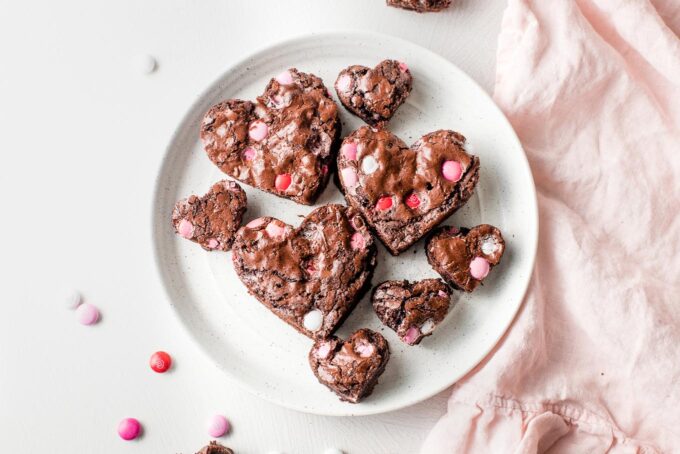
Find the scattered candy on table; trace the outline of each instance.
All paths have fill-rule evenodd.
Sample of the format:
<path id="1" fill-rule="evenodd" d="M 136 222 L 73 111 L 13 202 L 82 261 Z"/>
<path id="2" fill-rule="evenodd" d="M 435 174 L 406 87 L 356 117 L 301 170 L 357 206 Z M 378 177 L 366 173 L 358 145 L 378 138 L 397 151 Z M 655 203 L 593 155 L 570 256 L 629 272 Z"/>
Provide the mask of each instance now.
<path id="1" fill-rule="evenodd" d="M 66 294 L 65 304 L 68 309 L 75 310 L 82 302 L 82 296 L 80 292 L 76 290 L 68 290 Z"/>
<path id="2" fill-rule="evenodd" d="M 119 423 L 118 428 L 118 433 L 121 438 L 128 441 L 136 439 L 140 435 L 141 431 L 141 424 L 137 419 L 133 418 L 125 418 Z"/>
<path id="3" fill-rule="evenodd" d="M 230 426 L 229 422 L 225 416 L 221 415 L 215 415 L 210 419 L 208 427 L 208 432 L 211 437 L 216 438 L 222 437 L 224 435 L 229 432 Z"/>
<path id="4" fill-rule="evenodd" d="M 92 325 L 98 322 L 100 317 L 99 311 L 94 305 L 87 303 L 81 303 L 76 309 L 76 315 L 78 322 L 84 325 Z"/>
<path id="5" fill-rule="evenodd" d="M 144 74 L 150 74 L 154 72 L 157 68 L 157 63 L 156 59 L 152 56 L 147 54 L 143 54 L 136 57 L 134 62 L 135 66 L 138 70 L 140 72 Z"/>
<path id="6" fill-rule="evenodd" d="M 158 351 L 153 354 L 150 359 L 150 365 L 151 369 L 158 373 L 163 373 L 169 370 L 172 364 L 172 360 L 171 356 L 167 353 L 163 351 Z"/>

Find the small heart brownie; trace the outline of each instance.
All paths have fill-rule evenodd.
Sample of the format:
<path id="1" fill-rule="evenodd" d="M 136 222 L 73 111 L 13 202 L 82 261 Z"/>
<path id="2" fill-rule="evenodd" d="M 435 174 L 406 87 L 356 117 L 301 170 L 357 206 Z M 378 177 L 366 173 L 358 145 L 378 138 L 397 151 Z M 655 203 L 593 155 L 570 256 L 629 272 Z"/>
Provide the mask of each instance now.
<path id="1" fill-rule="evenodd" d="M 472 292 L 484 279 L 492 268 L 499 263 L 504 252 L 505 243 L 499 229 L 486 223 L 470 229 L 446 227 L 439 228 L 428 240 L 426 246 L 426 253 L 430 264 L 450 285 L 467 292 Z"/>
<path id="2" fill-rule="evenodd" d="M 427 134 L 414 143 L 410 148 L 399 138 L 387 131 L 361 127 L 345 138 L 338 156 L 338 178 L 348 204 L 362 212 L 368 223 L 393 255 L 397 255 L 414 243 L 463 205 L 472 195 L 479 176 L 479 159 L 465 152 L 465 137 L 453 131 L 441 130 Z"/>
<path id="3" fill-rule="evenodd" d="M 247 197 L 244 191 L 238 184 L 232 181 L 223 180 L 213 185 L 208 193 L 201 197 L 193 195 L 186 199 L 180 201 L 175 205 L 172 216 L 172 221 L 175 231 L 181 236 L 197 243 L 207 250 L 218 250 L 227 251 L 231 249 L 235 233 L 239 229 L 243 215 L 246 210 Z"/>
<path id="4" fill-rule="evenodd" d="M 341 71 L 335 83 L 335 89 L 340 100 L 346 108 L 369 124 L 376 126 L 388 121 L 409 95 L 412 88 L 412 76 L 406 64 L 393 60 L 384 60 L 372 69 L 358 65 L 351 66 Z"/>
<path id="5" fill-rule="evenodd" d="M 389 359 L 390 354 L 388 343 L 382 335 L 368 329 L 359 329 L 345 342 L 334 336 L 316 341 L 309 354 L 309 362 L 313 372 L 321 384 L 325 385 L 339 396 L 342 401 L 357 403 L 372 392 Z"/>
<path id="6" fill-rule="evenodd" d="M 420 13 L 425 12 L 438 12 L 450 6 L 452 0 L 386 0 L 388 6 L 396 7 L 408 10 L 412 10 Z"/>
<path id="7" fill-rule="evenodd" d="M 372 297 L 373 308 L 379 319 L 387 326 L 394 330 L 403 341 L 410 345 L 416 345 L 425 337 L 431 335 L 438 324 L 445 318 L 450 306 L 451 291 L 445 283 L 438 279 L 428 279 L 412 283 L 406 280 L 398 281 L 385 281 L 375 288 Z"/>
<path id="8" fill-rule="evenodd" d="M 376 244 L 359 212 L 346 206 L 332 204 L 320 207 L 311 212 L 297 229 L 271 217 L 257 218 L 238 230 L 232 250 L 234 266 L 239 277 L 253 295 L 279 317 L 303 334 L 313 338 L 323 338 L 332 333 L 351 311 L 370 285 L 370 279 L 376 263 Z"/>
<path id="9" fill-rule="evenodd" d="M 270 80 L 263 95 L 257 98 L 257 103 L 233 99 L 216 104 L 206 114 L 202 123 L 200 135 L 209 158 L 224 172 L 236 179 L 265 191 L 308 205 L 312 204 L 328 182 L 329 171 L 339 139 L 341 126 L 338 117 L 338 109 L 320 78 L 311 74 L 302 73 L 293 68 Z"/>
<path id="10" fill-rule="evenodd" d="M 234 454 L 233 450 L 227 447 L 222 445 L 215 441 L 211 441 L 208 445 L 205 446 L 198 452 L 195 454 Z"/>

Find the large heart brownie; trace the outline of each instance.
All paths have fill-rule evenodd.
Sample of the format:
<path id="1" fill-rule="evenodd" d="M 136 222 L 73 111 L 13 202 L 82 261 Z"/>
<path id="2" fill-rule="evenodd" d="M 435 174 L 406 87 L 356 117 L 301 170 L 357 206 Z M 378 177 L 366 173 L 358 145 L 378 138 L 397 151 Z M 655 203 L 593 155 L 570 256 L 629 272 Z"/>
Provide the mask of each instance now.
<path id="1" fill-rule="evenodd" d="M 232 249 L 234 266 L 239 277 L 253 295 L 279 317 L 307 336 L 314 338 L 322 338 L 331 334 L 351 311 L 370 284 L 370 279 L 376 263 L 376 245 L 359 211 L 340 205 L 331 204 L 316 209 L 309 214 L 297 229 L 271 217 L 257 218 L 238 230 Z"/>
<path id="2" fill-rule="evenodd" d="M 398 108 L 406 99 L 412 88 L 412 76 L 406 64 L 393 60 L 384 60 L 372 69 L 358 65 L 354 65 L 342 70 L 335 83 L 335 89 L 340 100 L 347 109 L 371 125 L 379 125 L 389 120 Z"/>
<path id="3" fill-rule="evenodd" d="M 313 372 L 319 381 L 337 394 L 341 400 L 356 403 L 372 392 L 389 359 L 390 353 L 388 343 L 382 335 L 368 329 L 359 329 L 345 342 L 334 336 L 327 339 L 320 339 L 316 341 L 309 354 L 309 362 Z"/>
<path id="4" fill-rule="evenodd" d="M 450 284 L 456 288 L 471 293 L 484 279 L 492 268 L 499 263 L 505 249 L 505 243 L 499 228 L 486 224 L 482 224 L 471 229 L 450 227 L 443 227 L 434 232 L 427 242 L 426 247 L 426 252 L 429 262 L 438 273 Z"/>
<path id="5" fill-rule="evenodd" d="M 450 306 L 451 290 L 445 283 L 438 279 L 427 279 L 412 283 L 408 281 L 387 281 L 382 283 L 374 289 L 372 297 L 373 308 L 380 320 L 387 326 L 394 330 L 403 341 L 410 345 L 418 344 L 425 337 L 431 335 L 438 324 L 445 318 Z"/>
<path id="6" fill-rule="evenodd" d="M 244 191 L 236 182 L 224 180 L 214 184 L 206 195 L 201 197 L 193 195 L 176 203 L 172 216 L 173 227 L 180 236 L 200 244 L 205 250 L 219 250 L 226 251 L 230 249 L 236 232 L 240 226 L 243 214 L 246 210 L 247 197 Z"/>
<path id="7" fill-rule="evenodd" d="M 400 139 L 388 131 L 363 126 L 346 137 L 338 154 L 338 174 L 340 183 L 349 205 L 361 211 L 369 224 L 392 254 L 397 255 L 424 236 L 430 230 L 462 206 L 471 196 L 478 180 L 479 159 L 465 152 L 465 137 L 453 131 L 441 130 L 427 134 L 414 143 L 410 148 Z"/>
<path id="8" fill-rule="evenodd" d="M 341 128 L 336 105 L 320 78 L 314 75 L 300 72 L 293 68 L 270 80 L 263 95 L 257 98 L 257 103 L 233 99 L 216 104 L 204 116 L 200 135 L 209 158 L 225 173 L 247 184 L 303 204 L 312 204 L 327 183 Z"/>
<path id="9" fill-rule="evenodd" d="M 388 6 L 396 7 L 408 10 L 412 10 L 420 13 L 427 12 L 438 12 L 450 6 L 452 0 L 385 0 Z"/>

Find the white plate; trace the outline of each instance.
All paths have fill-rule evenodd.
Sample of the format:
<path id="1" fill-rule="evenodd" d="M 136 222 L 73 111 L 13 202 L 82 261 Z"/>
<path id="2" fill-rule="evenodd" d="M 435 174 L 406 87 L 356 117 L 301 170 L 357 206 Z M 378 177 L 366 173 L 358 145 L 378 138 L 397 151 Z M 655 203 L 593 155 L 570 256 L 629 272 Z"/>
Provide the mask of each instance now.
<path id="1" fill-rule="evenodd" d="M 257 395 L 287 407 L 306 412 L 330 415 L 362 415 L 391 411 L 422 401 L 451 385 L 482 360 L 505 332 L 520 306 L 532 270 L 537 241 L 537 209 L 533 181 L 523 150 L 509 122 L 482 89 L 456 66 L 424 48 L 396 38 L 376 34 L 349 32 L 312 35 L 272 46 L 232 66 L 203 93 L 185 115 L 169 145 L 157 182 L 153 218 L 154 239 L 158 268 L 172 306 L 191 335 L 227 375 Z M 368 295 L 362 300 L 338 332 L 341 338 L 363 326 L 381 331 L 388 340 L 393 355 L 373 394 L 360 404 L 341 403 L 333 393 L 317 382 L 306 361 L 312 341 L 296 332 L 248 294 L 233 270 L 230 253 L 208 252 L 174 234 L 170 220 L 174 202 L 189 195 L 206 193 L 212 183 L 226 177 L 208 159 L 198 139 L 199 125 L 204 113 L 215 103 L 228 98 L 253 99 L 262 92 L 269 79 L 290 66 L 319 75 L 330 89 L 340 69 L 352 64 L 371 66 L 388 57 L 408 63 L 414 77 L 414 89 L 388 126 L 409 144 L 427 132 L 449 128 L 464 133 L 481 161 L 480 180 L 472 200 L 445 223 L 470 227 L 483 222 L 499 226 L 508 244 L 502 263 L 492 271 L 484 286 L 471 295 L 456 294 L 458 302 L 432 336 L 415 347 L 405 346 L 390 329 L 384 328 L 372 311 Z M 374 284 L 390 279 L 420 279 L 437 275 L 426 262 L 422 240 L 397 257 L 390 256 L 380 244 Z M 270 214 L 297 227 L 301 217 L 313 209 L 244 186 L 248 197 L 248 210 L 244 221 Z M 315 206 L 344 201 L 332 181 Z M 344 136 L 363 124 L 340 107 Z"/>

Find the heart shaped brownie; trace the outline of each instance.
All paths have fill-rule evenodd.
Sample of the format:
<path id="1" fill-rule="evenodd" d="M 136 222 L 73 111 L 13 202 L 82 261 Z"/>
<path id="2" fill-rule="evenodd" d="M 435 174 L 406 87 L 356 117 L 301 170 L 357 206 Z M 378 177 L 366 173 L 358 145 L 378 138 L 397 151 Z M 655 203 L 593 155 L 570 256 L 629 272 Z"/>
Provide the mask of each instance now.
<path id="1" fill-rule="evenodd" d="M 244 191 L 238 184 L 232 181 L 223 180 L 214 184 L 206 195 L 200 197 L 193 195 L 186 199 L 180 201 L 175 205 L 172 216 L 173 227 L 180 236 L 200 244 L 206 250 L 219 250 L 226 251 L 230 249 L 236 232 L 240 226 L 243 214 L 246 210 L 247 197 Z"/>
<path id="2" fill-rule="evenodd" d="M 257 98 L 257 103 L 233 99 L 216 104 L 204 115 L 200 135 L 209 158 L 224 172 L 244 183 L 303 204 L 312 204 L 328 182 L 330 166 L 333 160 L 341 129 L 336 105 L 319 77 L 300 72 L 293 68 L 270 80 L 263 95 Z"/>
<path id="3" fill-rule="evenodd" d="M 303 334 L 313 338 L 322 338 L 331 334 L 351 311 L 368 287 L 376 261 L 376 245 L 359 211 L 340 205 L 331 204 L 316 209 L 309 214 L 297 229 L 271 217 L 257 218 L 238 230 L 232 250 L 234 266 L 239 277 L 253 295 L 279 317 Z"/>
<path id="4" fill-rule="evenodd" d="M 396 7 L 421 13 L 424 12 L 438 12 L 450 6 L 452 0 L 386 0 L 388 6 Z"/>
<path id="5" fill-rule="evenodd" d="M 432 266 L 450 285 L 467 292 L 472 292 L 484 279 L 492 268 L 499 263 L 505 249 L 505 243 L 499 228 L 486 224 L 482 224 L 471 229 L 450 227 L 443 227 L 434 232 L 427 242 L 426 249 L 428 261 Z"/>
<path id="6" fill-rule="evenodd" d="M 362 127 L 345 138 L 338 156 L 338 175 L 340 184 L 349 205 L 362 212 L 368 223 L 393 255 L 397 255 L 417 241 L 466 202 L 472 195 L 478 180 L 479 159 L 465 152 L 465 137 L 453 131 L 441 130 L 427 134 L 414 143 L 410 148 L 400 139 L 388 131 Z"/>
<path id="7" fill-rule="evenodd" d="M 428 279 L 412 283 L 405 280 L 384 282 L 374 289 L 372 300 L 374 310 L 380 320 L 387 326 L 394 330 L 403 341 L 410 345 L 418 344 L 425 337 L 431 335 L 438 324 L 445 318 L 450 306 L 451 290 L 445 283 L 438 279 Z"/>
<path id="8" fill-rule="evenodd" d="M 335 83 L 335 89 L 340 100 L 346 108 L 369 124 L 376 126 L 388 121 L 408 96 L 412 88 L 412 76 L 406 64 L 393 60 L 384 60 L 372 69 L 358 65 L 354 65 L 342 70 Z"/>
<path id="9" fill-rule="evenodd" d="M 325 385 L 339 396 L 342 401 L 357 403 L 372 392 L 389 359 L 390 353 L 388 343 L 382 335 L 368 329 L 359 329 L 345 342 L 334 336 L 327 339 L 320 339 L 315 342 L 309 354 L 309 362 L 313 372 L 321 384 Z"/>
<path id="10" fill-rule="evenodd" d="M 212 441 L 207 445 L 205 446 L 198 452 L 195 454 L 234 454 L 233 450 L 216 442 L 217 441 Z"/>

